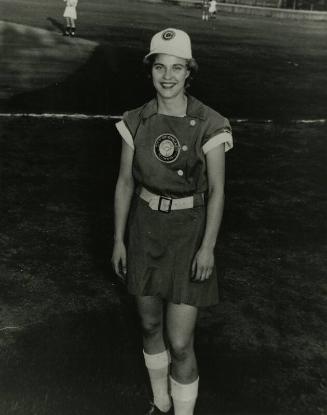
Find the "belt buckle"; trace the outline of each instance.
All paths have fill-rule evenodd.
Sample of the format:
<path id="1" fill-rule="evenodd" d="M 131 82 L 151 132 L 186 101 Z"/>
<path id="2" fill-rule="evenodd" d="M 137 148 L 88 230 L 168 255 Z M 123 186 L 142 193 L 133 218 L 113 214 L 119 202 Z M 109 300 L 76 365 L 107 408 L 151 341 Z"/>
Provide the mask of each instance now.
<path id="1" fill-rule="evenodd" d="M 164 212 L 165 213 L 169 213 L 171 212 L 172 202 L 172 198 L 161 196 L 159 198 L 158 207 L 158 211 Z"/>

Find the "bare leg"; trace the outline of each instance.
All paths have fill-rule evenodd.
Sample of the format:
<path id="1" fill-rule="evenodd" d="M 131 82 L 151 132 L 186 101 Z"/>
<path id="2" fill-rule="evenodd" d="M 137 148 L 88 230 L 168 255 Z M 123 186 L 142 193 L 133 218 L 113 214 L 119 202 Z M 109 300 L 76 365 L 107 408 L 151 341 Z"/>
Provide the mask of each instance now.
<path id="1" fill-rule="evenodd" d="M 175 415 L 193 415 L 198 392 L 198 370 L 194 350 L 194 331 L 197 315 L 197 307 L 181 304 L 178 305 L 169 303 L 167 310 L 167 324 L 168 338 L 170 342 L 172 359 L 172 365 L 170 381 L 171 389 L 171 394 L 174 405 L 174 411 Z"/>
<path id="2" fill-rule="evenodd" d="M 166 348 L 163 337 L 163 306 L 161 298 L 150 296 L 146 296 L 144 297 L 136 297 L 137 306 L 141 320 L 142 327 L 143 333 L 143 343 L 145 352 L 151 354 L 159 353 L 165 350 Z"/>
<path id="3" fill-rule="evenodd" d="M 171 400 L 169 392 L 169 370 L 170 358 L 164 342 L 163 333 L 163 307 L 162 300 L 156 297 L 149 296 L 145 297 L 137 297 L 136 299 L 142 325 L 143 335 L 144 354 L 145 364 L 148 370 L 150 380 L 153 394 L 153 402 L 158 409 L 163 412 L 168 412 L 171 407 Z"/>
<path id="4" fill-rule="evenodd" d="M 167 329 L 169 342 L 170 342 L 172 358 L 172 368 L 171 373 L 174 379 L 181 383 L 187 384 L 193 382 L 198 376 L 198 372 L 194 349 L 194 332 L 198 311 L 196 307 L 191 306 L 184 304 L 175 304 L 169 303 L 167 309 Z"/>

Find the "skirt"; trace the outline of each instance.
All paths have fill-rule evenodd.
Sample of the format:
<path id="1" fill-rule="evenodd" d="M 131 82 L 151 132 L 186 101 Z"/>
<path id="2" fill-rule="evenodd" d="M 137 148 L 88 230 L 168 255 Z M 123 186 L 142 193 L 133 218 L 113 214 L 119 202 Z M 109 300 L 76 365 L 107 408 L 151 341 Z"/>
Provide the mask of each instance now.
<path id="1" fill-rule="evenodd" d="M 76 7 L 71 6 L 67 6 L 64 11 L 63 17 L 67 18 L 71 18 L 76 20 L 77 18 Z"/>
<path id="2" fill-rule="evenodd" d="M 214 305 L 218 303 L 218 291 L 217 276 L 215 266 L 210 278 L 204 282 L 191 282 L 191 268 L 193 259 L 201 244 L 205 227 L 206 210 L 204 206 L 187 209 L 172 211 L 168 213 L 152 210 L 144 200 L 135 195 L 132 201 L 128 227 L 127 264 L 128 273 L 127 278 L 127 288 L 130 294 L 141 296 L 157 296 L 171 303 L 192 305 L 198 307 Z"/>

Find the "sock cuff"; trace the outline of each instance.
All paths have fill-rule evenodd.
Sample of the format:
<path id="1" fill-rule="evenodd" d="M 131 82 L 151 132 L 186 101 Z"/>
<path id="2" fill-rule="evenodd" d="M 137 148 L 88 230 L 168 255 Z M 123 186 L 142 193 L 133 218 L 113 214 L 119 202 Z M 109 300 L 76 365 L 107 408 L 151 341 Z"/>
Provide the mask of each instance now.
<path id="1" fill-rule="evenodd" d="M 175 399 L 179 401 L 189 401 L 193 400 L 197 398 L 198 392 L 199 377 L 193 382 L 189 384 L 182 384 L 178 382 L 175 380 L 170 376 L 171 392 L 171 396 Z"/>
<path id="2" fill-rule="evenodd" d="M 169 350 L 164 350 L 163 352 L 155 354 L 148 354 L 143 350 L 144 357 L 145 361 L 145 364 L 148 369 L 161 369 L 167 367 L 170 363 L 170 355 L 168 351 Z"/>

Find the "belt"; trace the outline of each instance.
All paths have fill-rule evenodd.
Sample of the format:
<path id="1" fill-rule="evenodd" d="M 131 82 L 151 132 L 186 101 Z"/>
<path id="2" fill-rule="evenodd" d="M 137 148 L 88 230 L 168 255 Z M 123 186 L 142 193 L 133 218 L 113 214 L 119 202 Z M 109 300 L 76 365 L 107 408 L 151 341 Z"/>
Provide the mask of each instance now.
<path id="1" fill-rule="evenodd" d="M 172 210 L 176 210 L 187 209 L 195 207 L 204 205 L 204 194 L 202 193 L 196 194 L 191 196 L 180 198 L 173 198 L 165 196 L 161 196 L 153 193 L 149 191 L 144 187 L 140 187 L 137 191 L 138 196 L 145 201 L 148 202 L 149 207 L 153 210 L 157 210 L 163 212 L 168 213 Z"/>

